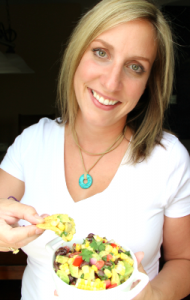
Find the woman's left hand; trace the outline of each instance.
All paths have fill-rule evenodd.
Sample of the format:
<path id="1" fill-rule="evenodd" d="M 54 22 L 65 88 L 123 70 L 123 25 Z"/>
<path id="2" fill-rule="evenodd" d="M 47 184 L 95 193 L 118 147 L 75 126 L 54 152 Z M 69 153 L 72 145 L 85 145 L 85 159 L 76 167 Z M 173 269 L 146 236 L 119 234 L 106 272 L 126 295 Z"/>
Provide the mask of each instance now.
<path id="1" fill-rule="evenodd" d="M 147 285 L 145 287 L 133 300 L 161 300 L 161 296 L 158 290 L 157 290 L 152 286 L 150 280 Z M 143 273 L 146 274 L 145 270 L 144 270 L 142 265 L 141 262 L 144 256 L 144 253 L 142 252 L 136 252 L 135 255 L 137 259 L 138 265 L 138 270 Z M 134 287 L 137 283 L 138 285 L 138 282 L 133 284 L 135 285 L 133 286 L 131 287 Z"/>

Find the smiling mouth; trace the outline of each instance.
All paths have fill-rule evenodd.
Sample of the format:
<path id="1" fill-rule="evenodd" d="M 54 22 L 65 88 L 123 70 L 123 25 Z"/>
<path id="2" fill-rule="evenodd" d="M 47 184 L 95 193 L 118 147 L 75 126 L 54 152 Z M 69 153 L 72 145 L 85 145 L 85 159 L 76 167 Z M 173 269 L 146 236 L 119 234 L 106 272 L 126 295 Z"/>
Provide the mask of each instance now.
<path id="1" fill-rule="evenodd" d="M 102 96 L 101 96 L 96 92 L 93 90 L 91 90 L 94 97 L 98 102 L 104 105 L 114 105 L 120 101 L 117 101 L 106 99 Z"/>

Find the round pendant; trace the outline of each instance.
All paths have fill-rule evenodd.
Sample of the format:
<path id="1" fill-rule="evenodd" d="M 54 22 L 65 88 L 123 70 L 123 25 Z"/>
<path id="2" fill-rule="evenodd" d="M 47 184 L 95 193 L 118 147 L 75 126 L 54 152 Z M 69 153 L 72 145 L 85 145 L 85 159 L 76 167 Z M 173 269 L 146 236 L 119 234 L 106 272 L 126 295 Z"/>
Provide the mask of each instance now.
<path id="1" fill-rule="evenodd" d="M 88 189 L 92 184 L 93 180 L 91 176 L 88 174 L 87 175 L 87 183 L 84 183 L 84 173 L 79 179 L 79 183 L 80 187 L 84 189 Z"/>

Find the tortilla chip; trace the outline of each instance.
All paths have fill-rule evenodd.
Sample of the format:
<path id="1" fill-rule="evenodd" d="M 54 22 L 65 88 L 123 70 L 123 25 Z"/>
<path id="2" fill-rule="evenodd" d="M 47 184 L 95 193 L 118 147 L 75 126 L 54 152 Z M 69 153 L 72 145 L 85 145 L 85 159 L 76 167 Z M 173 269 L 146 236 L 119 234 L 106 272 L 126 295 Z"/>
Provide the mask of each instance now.
<path id="1" fill-rule="evenodd" d="M 67 216 L 69 215 L 66 214 L 55 214 L 44 218 L 44 223 L 37 224 L 36 226 L 39 228 L 43 229 L 50 230 L 54 231 L 57 235 L 61 236 L 64 241 L 68 241 L 72 240 L 73 236 L 73 233 L 74 235 L 76 231 L 75 228 L 75 224 L 73 219 Z M 59 228 L 60 226 L 61 228 L 61 229 Z M 64 227 L 64 231 L 63 229 Z"/>

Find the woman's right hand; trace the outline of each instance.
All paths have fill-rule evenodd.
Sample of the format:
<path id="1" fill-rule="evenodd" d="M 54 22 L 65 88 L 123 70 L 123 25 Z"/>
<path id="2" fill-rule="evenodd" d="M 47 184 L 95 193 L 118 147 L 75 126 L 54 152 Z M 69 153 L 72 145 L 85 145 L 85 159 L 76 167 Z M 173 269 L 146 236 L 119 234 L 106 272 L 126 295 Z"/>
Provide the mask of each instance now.
<path id="1" fill-rule="evenodd" d="M 46 215 L 39 216 L 34 208 L 30 206 L 17 202 L 12 199 L 0 199 L 0 251 L 5 252 L 10 251 L 10 247 L 13 248 L 20 248 L 26 245 L 37 238 L 41 234 L 45 231 L 44 230 L 36 227 L 35 224 L 43 223 L 43 219 Z M 30 225 L 23 227 L 19 227 L 18 222 L 21 218 L 29 222 L 34 225 Z"/>

